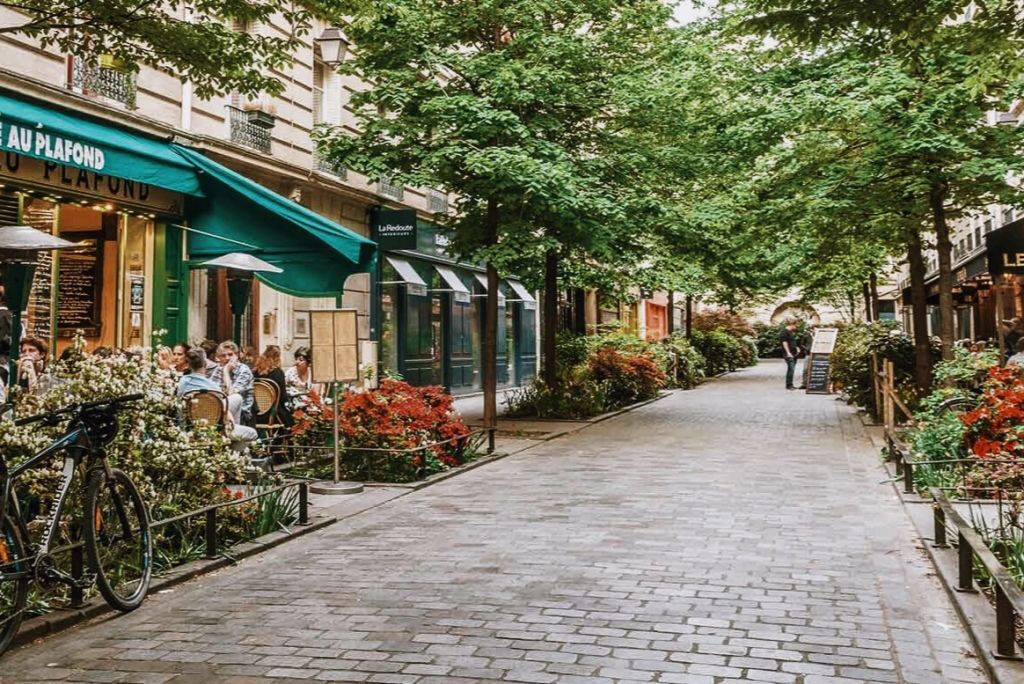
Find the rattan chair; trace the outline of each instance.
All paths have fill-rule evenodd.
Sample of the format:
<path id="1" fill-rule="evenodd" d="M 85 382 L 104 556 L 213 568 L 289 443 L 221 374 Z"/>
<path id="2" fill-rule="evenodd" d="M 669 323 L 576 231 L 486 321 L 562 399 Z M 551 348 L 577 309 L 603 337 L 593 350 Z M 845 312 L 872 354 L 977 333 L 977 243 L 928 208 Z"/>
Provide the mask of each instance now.
<path id="1" fill-rule="evenodd" d="M 185 393 L 182 398 L 182 409 L 186 422 L 193 424 L 201 421 L 211 425 L 225 427 L 228 405 L 226 396 L 222 392 L 214 390 L 200 389 Z"/>
<path id="2" fill-rule="evenodd" d="M 271 453 L 271 464 L 275 455 L 280 455 L 284 461 L 290 461 L 287 456 L 287 448 L 284 442 L 287 437 L 285 426 L 280 419 L 278 414 L 281 399 L 277 384 L 267 379 L 255 379 L 253 387 L 253 395 L 257 422 L 254 427 L 259 431 L 264 445 L 268 447 Z"/>

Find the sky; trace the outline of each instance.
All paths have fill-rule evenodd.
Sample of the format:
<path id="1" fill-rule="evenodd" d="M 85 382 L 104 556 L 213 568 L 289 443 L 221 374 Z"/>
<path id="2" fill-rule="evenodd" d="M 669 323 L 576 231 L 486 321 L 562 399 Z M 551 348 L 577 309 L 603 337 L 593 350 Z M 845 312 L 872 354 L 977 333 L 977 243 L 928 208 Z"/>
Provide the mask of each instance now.
<path id="1" fill-rule="evenodd" d="M 676 9 L 675 14 L 675 18 L 680 24 L 684 24 L 706 15 L 708 12 L 706 8 L 702 8 L 696 7 L 694 3 L 690 0 L 683 0 Z M 707 4 L 706 0 L 703 4 Z"/>

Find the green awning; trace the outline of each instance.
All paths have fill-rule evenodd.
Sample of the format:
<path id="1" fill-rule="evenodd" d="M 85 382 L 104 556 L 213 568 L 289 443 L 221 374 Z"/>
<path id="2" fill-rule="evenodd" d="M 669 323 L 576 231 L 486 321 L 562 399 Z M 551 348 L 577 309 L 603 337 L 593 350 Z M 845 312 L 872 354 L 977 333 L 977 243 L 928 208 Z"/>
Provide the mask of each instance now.
<path id="1" fill-rule="evenodd" d="M 48 107 L 15 97 L 0 90 L 0 150 L 150 185 L 192 195 L 200 194 L 199 182 L 194 167 L 174 152 L 169 143 L 60 109 Z"/>
<path id="2" fill-rule="evenodd" d="M 191 258 L 209 258 L 232 252 L 251 253 L 283 269 L 281 274 L 259 273 L 258 277 L 275 289 L 298 296 L 337 296 L 343 291 L 346 278 L 353 273 L 369 272 L 375 263 L 378 248 L 374 242 L 282 196 L 191 149 L 174 145 L 175 150 L 202 172 L 199 177 L 205 198 L 190 199 L 187 205 L 190 228 L 189 253 Z"/>

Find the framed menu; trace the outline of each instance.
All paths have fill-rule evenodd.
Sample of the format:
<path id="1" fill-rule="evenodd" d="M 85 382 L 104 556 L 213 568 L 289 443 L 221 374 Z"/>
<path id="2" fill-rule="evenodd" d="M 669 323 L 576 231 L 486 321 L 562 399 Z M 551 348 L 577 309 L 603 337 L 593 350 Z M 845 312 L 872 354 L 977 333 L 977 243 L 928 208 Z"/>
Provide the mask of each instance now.
<path id="1" fill-rule="evenodd" d="M 66 250 L 61 254 L 58 281 L 58 303 L 57 324 L 59 337 L 72 337 L 76 330 L 82 329 L 87 337 L 100 335 L 100 320 L 102 296 L 102 232 L 74 233 L 67 236 L 78 244 L 79 248 Z"/>
<path id="2" fill-rule="evenodd" d="M 310 323 L 313 381 L 319 383 L 355 381 L 359 379 L 359 362 L 358 317 L 356 309 L 310 310 Z"/>

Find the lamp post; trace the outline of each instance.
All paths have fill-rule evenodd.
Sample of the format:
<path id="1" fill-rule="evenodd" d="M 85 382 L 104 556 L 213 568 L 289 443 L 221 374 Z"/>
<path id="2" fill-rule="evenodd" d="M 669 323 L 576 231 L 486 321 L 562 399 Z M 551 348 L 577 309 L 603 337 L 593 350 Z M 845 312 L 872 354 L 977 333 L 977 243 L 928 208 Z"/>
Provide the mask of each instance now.
<path id="1" fill-rule="evenodd" d="M 319 49 L 322 60 L 327 64 L 332 66 L 336 66 L 344 60 L 347 50 L 350 45 L 340 27 L 327 27 L 314 41 Z"/>
<path id="2" fill-rule="evenodd" d="M 282 273 L 283 269 L 249 254 L 235 252 L 227 254 L 199 264 L 207 268 L 226 268 L 229 301 L 233 316 L 233 339 L 241 345 L 242 317 L 251 297 L 253 273 L 259 272 Z"/>
<path id="3" fill-rule="evenodd" d="M 27 307 L 38 258 L 39 251 L 75 248 L 77 244 L 23 224 L 0 227 L 0 261 L 3 265 L 5 293 L 7 304 L 12 316 L 11 331 L 11 347 L 9 361 L 9 379 L 14 382 L 19 351 L 22 328 L 22 313 Z"/>

